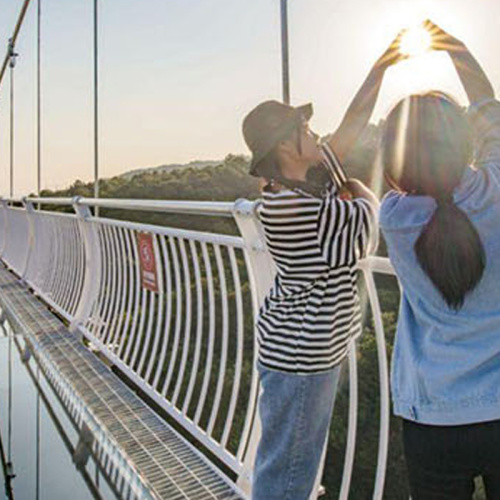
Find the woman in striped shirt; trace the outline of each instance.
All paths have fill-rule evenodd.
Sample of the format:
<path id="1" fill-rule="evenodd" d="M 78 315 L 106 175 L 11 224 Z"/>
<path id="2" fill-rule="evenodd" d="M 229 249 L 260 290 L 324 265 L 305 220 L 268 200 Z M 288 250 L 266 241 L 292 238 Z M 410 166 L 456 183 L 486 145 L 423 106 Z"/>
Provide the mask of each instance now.
<path id="1" fill-rule="evenodd" d="M 253 500 L 304 500 L 310 497 L 318 471 L 332 413 L 341 362 L 346 358 L 350 343 L 361 333 L 361 316 L 356 285 L 357 261 L 376 246 L 376 216 L 378 202 L 374 194 L 358 180 L 344 180 L 341 162 L 366 125 L 372 112 L 385 70 L 400 59 L 398 37 L 374 66 L 352 102 L 340 126 L 327 143 L 319 147 L 318 136 L 309 129 L 308 122 L 312 114 L 312 105 L 295 108 L 275 101 L 264 102 L 251 111 L 244 120 L 243 131 L 246 142 L 253 154 L 250 173 L 266 179 L 260 215 L 268 248 L 276 264 L 277 272 L 273 288 L 268 293 L 257 320 L 259 355 L 258 369 L 263 390 L 259 405 L 262 433 L 254 469 Z M 330 180 L 326 183 L 309 181 L 307 174 L 311 167 L 320 164 L 326 168 Z M 341 186 L 353 199 L 338 197 Z"/>

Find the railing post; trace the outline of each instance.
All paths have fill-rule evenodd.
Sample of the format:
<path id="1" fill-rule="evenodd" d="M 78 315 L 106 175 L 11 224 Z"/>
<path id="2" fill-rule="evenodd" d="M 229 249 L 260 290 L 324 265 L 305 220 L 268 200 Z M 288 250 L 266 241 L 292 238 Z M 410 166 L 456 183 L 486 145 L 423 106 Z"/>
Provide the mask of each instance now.
<path id="1" fill-rule="evenodd" d="M 244 241 L 249 280 L 252 293 L 252 299 L 254 315 L 256 318 L 261 304 L 272 285 L 275 273 L 274 264 L 266 249 L 261 228 L 256 213 L 259 203 L 239 199 L 234 203 L 233 215 Z M 261 433 L 260 419 L 258 413 L 258 377 L 256 367 L 257 344 L 255 335 L 254 348 L 254 364 L 252 372 L 252 383 L 251 394 L 255 396 L 250 403 L 255 405 L 252 413 L 253 419 L 248 441 L 248 445 L 243 464 L 243 472 L 238 479 L 237 484 L 245 493 L 251 494 L 251 486 L 252 474 L 257 447 Z"/>
<path id="2" fill-rule="evenodd" d="M 74 318 L 70 325 L 70 331 L 75 332 L 84 327 L 92 312 L 92 308 L 97 297 L 100 284 L 101 270 L 101 256 L 99 246 L 99 241 L 97 231 L 93 223 L 88 220 L 92 218 L 92 214 L 89 207 L 80 204 L 82 197 L 77 196 L 72 200 L 72 205 L 78 218 L 78 223 L 84 243 L 85 255 L 84 281 L 83 288 L 79 303 L 75 312 Z"/>

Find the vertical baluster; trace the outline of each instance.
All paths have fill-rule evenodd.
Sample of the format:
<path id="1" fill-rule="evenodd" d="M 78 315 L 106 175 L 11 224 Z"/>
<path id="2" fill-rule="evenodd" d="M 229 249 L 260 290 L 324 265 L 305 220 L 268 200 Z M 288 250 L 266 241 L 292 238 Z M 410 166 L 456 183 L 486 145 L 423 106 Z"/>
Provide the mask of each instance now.
<path id="1" fill-rule="evenodd" d="M 205 403 L 212 367 L 215 338 L 215 304 L 213 280 L 212 268 L 206 242 L 202 242 L 202 252 L 207 279 L 208 297 L 209 325 L 209 334 L 203 382 L 197 407 L 194 419 L 194 423 L 198 426 Z"/>
<path id="2" fill-rule="evenodd" d="M 77 263 L 78 249 L 78 239 L 73 221 L 74 220 L 68 218 L 67 222 L 66 237 L 68 241 L 69 251 L 69 268 L 70 270 L 68 278 L 69 284 L 68 292 L 66 295 L 65 300 L 62 306 L 65 311 L 72 317 L 72 307 L 73 301 L 78 285 L 78 267 Z"/>
<path id="3" fill-rule="evenodd" d="M 58 220 L 57 229 L 57 242 L 59 250 L 58 271 L 58 276 L 57 280 L 58 286 L 58 291 L 54 298 L 54 302 L 59 305 L 63 301 L 66 290 L 67 281 L 66 268 L 67 264 L 66 259 L 67 255 L 65 238 L 64 237 L 63 221 Z"/>
<path id="4" fill-rule="evenodd" d="M 130 233 L 135 265 L 135 280 L 134 284 L 135 290 L 135 297 L 133 309 L 134 312 L 132 325 L 131 329 L 131 333 L 128 337 L 126 344 L 127 346 L 125 354 L 122 359 L 127 364 L 137 333 L 137 323 L 139 319 L 142 290 L 140 271 L 139 254 L 136 234 L 135 231 Z"/>
<path id="5" fill-rule="evenodd" d="M 356 346 L 353 341 L 348 355 L 349 377 L 349 409 L 347 439 L 342 480 L 339 499 L 344 500 L 348 499 L 354 461 L 354 456 L 356 440 L 358 391 L 357 374 Z"/>
<path id="6" fill-rule="evenodd" d="M 101 272 L 97 298 L 94 305 L 91 318 L 91 332 L 95 337 L 100 339 L 102 324 L 103 311 L 107 303 L 106 296 L 109 292 L 108 290 L 109 276 L 109 269 L 108 246 L 104 232 L 105 230 L 104 226 L 98 223 L 94 220 L 92 223 L 96 229 L 98 237 L 98 244 L 101 262 Z"/>
<path id="7" fill-rule="evenodd" d="M 367 266 L 363 269 L 363 273 L 367 286 L 367 290 L 373 317 L 377 344 L 377 350 L 379 371 L 380 391 L 380 414 L 379 445 L 377 461 L 377 470 L 373 498 L 376 500 L 382 499 L 383 495 L 386 470 L 389 441 L 390 407 L 389 384 L 389 374 L 386 349 L 384 328 L 382 320 L 382 313 L 372 270 Z"/>
<path id="8" fill-rule="evenodd" d="M 161 338 L 162 325 L 164 318 L 163 312 L 164 304 L 164 285 L 163 281 L 164 271 L 163 272 L 164 259 L 161 258 L 161 254 L 158 243 L 158 240 L 162 241 L 165 239 L 161 236 L 155 234 L 154 243 L 154 249 L 156 257 L 156 266 L 158 285 L 158 310 L 155 314 L 156 321 L 155 336 L 154 344 L 152 350 L 144 379 L 149 384 L 152 371 L 155 364 L 158 363 L 158 349 Z"/>
<path id="9" fill-rule="evenodd" d="M 227 443 L 232 425 L 237 402 L 241 378 L 243 351 L 243 309 L 241 291 L 241 285 L 239 272 L 233 247 L 228 247 L 233 279 L 235 295 L 236 315 L 236 351 L 235 372 L 233 385 L 229 408 L 223 434 L 221 440 L 221 445 L 225 448 Z"/>
<path id="10" fill-rule="evenodd" d="M 159 253 L 158 249 L 157 236 L 153 234 L 153 248 L 155 259 L 159 293 L 150 292 L 151 298 L 152 300 L 149 311 L 148 332 L 137 372 L 139 374 L 143 373 L 144 364 L 149 350 L 153 341 L 152 328 L 155 319 L 156 317 L 156 325 L 154 337 L 154 346 L 149 353 L 149 357 L 150 365 L 154 363 L 155 349 L 159 340 L 159 328 L 160 328 L 163 303 L 161 292 L 163 284 L 162 281 L 162 276 L 161 259 L 158 258 Z M 159 309 L 157 314 L 155 311 L 155 304 L 157 298 L 159 303 L 158 307 Z"/>
<path id="11" fill-rule="evenodd" d="M 177 376 L 177 381 L 174 393 L 172 399 L 172 405 L 176 405 L 179 394 L 183 381 L 189 348 L 191 333 L 191 325 L 192 319 L 191 314 L 191 280 L 189 267 L 189 263 L 187 258 L 185 244 L 183 239 L 179 239 L 181 253 L 183 272 L 185 281 L 184 286 L 185 308 L 185 315 L 184 338 L 182 355 L 180 367 Z"/>
<path id="12" fill-rule="evenodd" d="M 74 274 L 75 268 L 72 261 L 74 242 L 70 230 L 70 220 L 65 217 L 61 219 L 61 237 L 63 252 L 63 264 L 62 268 L 63 274 L 63 279 L 64 283 L 62 289 L 62 294 L 58 304 L 65 313 L 68 313 L 68 301 L 71 295 L 72 289 L 74 285 Z"/>
<path id="13" fill-rule="evenodd" d="M 227 294 L 227 288 L 224 268 L 221 255 L 220 245 L 214 245 L 215 255 L 221 291 L 222 315 L 222 335 L 221 358 L 219 368 L 219 372 L 213 406 L 207 430 L 207 434 L 211 436 L 214 428 L 220 404 L 224 382 L 225 368 L 226 370 L 228 342 L 228 308 L 227 303 L 228 299 Z"/>
<path id="14" fill-rule="evenodd" d="M 118 357 L 124 359 L 125 346 L 130 345 L 130 338 L 133 334 L 135 327 L 135 323 L 138 312 L 135 305 L 138 301 L 138 294 L 139 292 L 136 286 L 138 277 L 138 265 L 136 257 L 135 259 L 134 240 L 135 233 L 128 229 L 124 233 L 125 238 L 130 272 L 129 273 L 126 313 L 125 327 L 119 342 Z"/>
<path id="15" fill-rule="evenodd" d="M 60 257 L 58 237 L 57 230 L 57 221 L 52 217 L 51 224 L 51 252 L 52 258 L 49 262 L 49 266 L 51 267 L 51 281 L 49 295 L 52 300 L 57 296 L 59 271 L 58 265 Z"/>
<path id="16" fill-rule="evenodd" d="M 36 278 L 39 289 L 43 294 L 48 295 L 50 292 L 52 250 L 51 225 L 50 220 L 46 214 L 37 214 L 39 218 L 39 225 L 40 229 L 38 238 L 39 242 L 36 250 L 40 267 L 37 272 L 37 278 Z"/>
<path id="17" fill-rule="evenodd" d="M 115 341 L 117 334 L 117 324 L 120 320 L 120 306 L 123 302 L 124 290 L 123 275 L 123 265 L 124 263 L 120 235 L 120 228 L 118 227 L 111 226 L 112 237 L 114 266 L 114 276 L 116 276 L 116 287 L 113 292 L 112 292 L 115 298 L 112 309 L 110 321 L 109 331 L 106 342 L 110 350 L 115 354 Z"/>
<path id="18" fill-rule="evenodd" d="M 170 336 L 172 309 L 172 288 L 171 265 L 171 261 L 170 263 L 168 248 L 165 242 L 167 237 L 163 236 L 161 238 L 161 244 L 165 273 L 166 289 L 166 293 L 165 297 L 166 301 L 166 315 L 163 332 L 163 336 L 160 357 L 156 369 L 152 385 L 155 390 L 159 392 L 158 383 L 163 370 L 163 366 L 168 348 Z"/>
<path id="19" fill-rule="evenodd" d="M 121 331 L 123 323 L 125 305 L 127 297 L 128 265 L 124 237 L 125 229 L 117 228 L 118 245 L 119 253 L 119 259 L 118 263 L 119 269 L 119 278 L 118 287 L 120 299 L 118 309 L 115 315 L 116 323 L 114 323 L 112 328 L 113 332 L 113 336 L 110 340 L 112 350 L 115 355 L 118 351 L 118 347 L 121 336 Z"/>
<path id="20" fill-rule="evenodd" d="M 113 262 L 112 243 L 109 235 L 110 229 L 108 226 L 99 222 L 99 226 L 102 234 L 103 248 L 105 253 L 103 260 L 105 272 L 105 284 L 101 298 L 101 306 L 98 319 L 99 323 L 98 333 L 96 336 L 104 345 L 106 341 L 105 337 L 109 328 L 107 321 L 108 317 L 108 313 L 113 299 L 113 290 L 112 286 L 113 276 Z"/>
<path id="21" fill-rule="evenodd" d="M 194 272 L 195 276 L 197 313 L 196 338 L 195 350 L 189 383 L 185 397 L 182 411 L 187 417 L 187 414 L 193 391 L 196 378 L 198 371 L 202 343 L 203 323 L 203 294 L 200 271 L 199 258 L 195 242 L 190 240 L 190 246 Z"/>
<path id="22" fill-rule="evenodd" d="M 155 300 L 154 294 L 150 291 L 142 287 L 142 283 L 140 283 L 142 294 L 140 318 L 139 322 L 137 339 L 131 359 L 128 363 L 130 368 L 137 372 L 137 366 L 139 354 L 141 353 L 141 344 L 144 353 L 145 346 L 148 344 L 151 332 L 152 322 L 152 317 L 147 312 L 154 308 Z M 146 319 L 148 319 L 146 328 L 145 326 Z"/>
<path id="23" fill-rule="evenodd" d="M 161 393 L 165 397 L 169 387 L 176 362 L 179 344 L 179 340 L 181 327 L 181 320 L 183 311 L 182 304 L 182 288 L 181 277 L 178 254 L 175 245 L 175 238 L 170 237 L 169 240 L 175 279 L 176 299 L 175 331 L 171 356 L 169 361 L 169 365 L 166 378 Z"/>
<path id="24" fill-rule="evenodd" d="M 57 295 L 59 271 L 59 263 L 60 257 L 58 237 L 57 230 L 57 218 L 53 216 L 50 220 L 51 222 L 50 226 L 51 234 L 51 254 L 53 258 L 49 260 L 48 264 L 51 269 L 51 278 L 50 291 L 49 291 L 51 299 L 54 299 Z"/>
<path id="25" fill-rule="evenodd" d="M 76 283 L 75 285 L 74 292 L 71 303 L 71 316 L 74 317 L 81 296 L 83 283 L 84 269 L 84 252 L 83 239 L 76 218 L 73 223 L 75 235 L 76 243 L 76 257 L 75 262 L 77 270 L 75 278 Z"/>

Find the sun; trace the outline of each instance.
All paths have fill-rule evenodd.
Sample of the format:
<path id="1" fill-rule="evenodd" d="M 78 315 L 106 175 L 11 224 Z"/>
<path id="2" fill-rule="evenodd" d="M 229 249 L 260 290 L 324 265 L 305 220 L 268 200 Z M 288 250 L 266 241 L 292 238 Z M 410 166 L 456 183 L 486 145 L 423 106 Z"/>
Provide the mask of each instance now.
<path id="1" fill-rule="evenodd" d="M 416 26 L 408 29 L 402 36 L 399 49 L 402 54 L 412 57 L 426 53 L 431 47 L 432 37 L 428 30 L 421 26 Z"/>

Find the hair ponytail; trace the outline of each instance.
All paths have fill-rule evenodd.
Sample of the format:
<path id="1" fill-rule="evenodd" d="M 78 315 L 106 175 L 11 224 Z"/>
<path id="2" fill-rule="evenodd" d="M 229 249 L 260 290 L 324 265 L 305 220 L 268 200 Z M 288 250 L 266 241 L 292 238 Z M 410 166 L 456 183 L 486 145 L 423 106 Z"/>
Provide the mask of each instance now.
<path id="1" fill-rule="evenodd" d="M 443 200 L 437 200 L 438 206 L 428 223 L 422 231 L 415 245 L 415 251 L 419 264 L 439 291 L 450 308 L 458 310 L 463 306 L 465 295 L 476 287 L 482 277 L 486 262 L 485 251 L 476 229 L 466 214 L 454 204 L 451 198 Z"/>
<path id="2" fill-rule="evenodd" d="M 486 264 L 485 252 L 478 233 L 468 216 L 453 203 L 452 193 L 460 183 L 464 171 L 472 160 L 473 140 L 467 118 L 459 104 L 443 93 L 434 91 L 419 95 L 413 95 L 400 101 L 387 117 L 382 146 L 385 176 L 392 188 L 412 195 L 429 196 L 435 199 L 438 206 L 431 218 L 422 231 L 414 247 L 417 259 L 421 267 L 438 290 L 450 308 L 458 311 L 463 305 L 466 294 L 475 288 L 480 281 Z"/>

